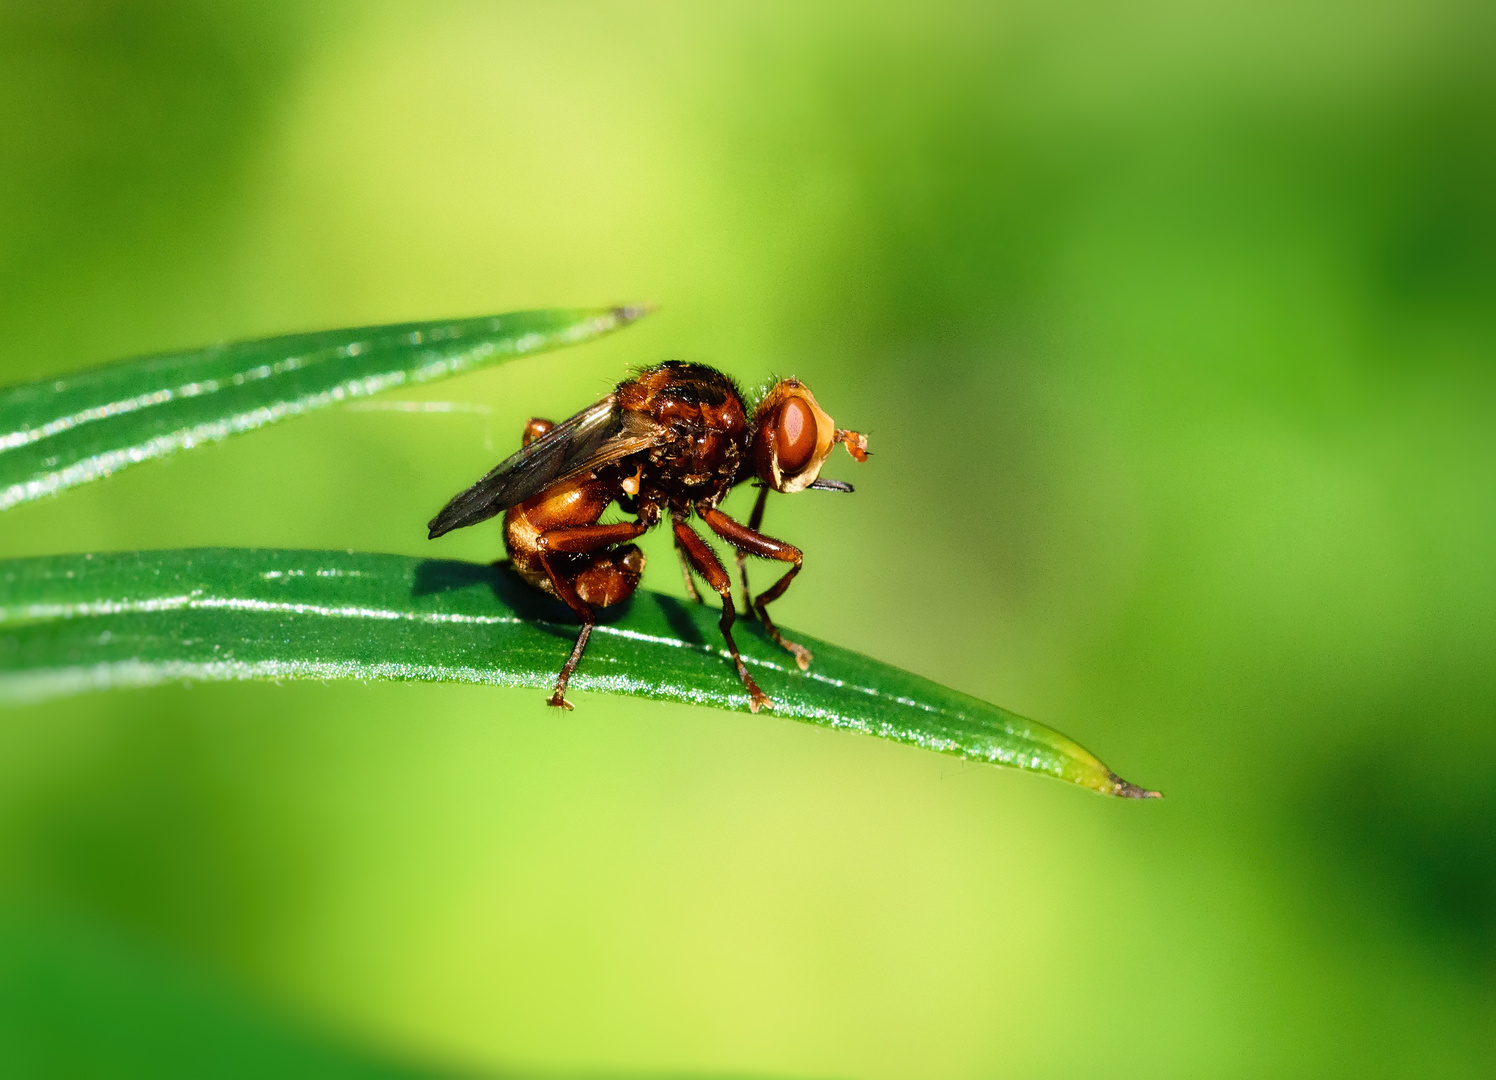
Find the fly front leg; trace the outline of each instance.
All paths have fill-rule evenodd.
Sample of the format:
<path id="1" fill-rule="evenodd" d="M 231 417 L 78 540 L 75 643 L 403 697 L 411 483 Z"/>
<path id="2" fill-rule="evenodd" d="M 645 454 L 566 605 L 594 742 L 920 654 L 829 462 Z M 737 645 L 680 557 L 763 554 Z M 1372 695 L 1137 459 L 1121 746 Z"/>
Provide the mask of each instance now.
<path id="1" fill-rule="evenodd" d="M 755 528 L 743 525 L 715 508 L 704 508 L 697 506 L 697 512 L 712 530 L 738 550 L 740 559 L 745 554 L 792 563 L 791 567 L 778 582 L 754 601 L 753 606 L 758 618 L 775 641 L 794 656 L 800 670 L 808 670 L 813 657 L 810 650 L 783 637 L 767 614 L 766 605 L 780 597 L 787 589 L 804 564 L 802 552 L 792 545 L 759 533 Z"/>
<path id="2" fill-rule="evenodd" d="M 743 590 L 743 600 L 746 614 L 751 618 L 757 617 L 753 607 L 746 566 L 747 553 L 740 549 L 735 549 L 735 555 Z M 755 533 L 759 530 L 765 510 L 767 497 L 770 489 L 766 486 L 760 486 L 759 491 L 749 522 L 748 528 Z"/>
<path id="3" fill-rule="evenodd" d="M 588 599 L 594 599 L 601 607 L 625 599 L 637 587 L 642 569 L 642 555 L 633 544 L 619 549 L 611 560 L 605 551 L 588 565 L 568 571 L 555 556 L 595 552 L 637 538 L 649 528 L 642 522 L 622 522 L 613 524 L 554 528 L 542 533 L 537 541 L 539 559 L 556 593 L 580 619 L 583 624 L 571 654 L 562 669 L 547 704 L 569 711 L 574 707 L 564 698 L 567 685 L 582 656 L 596 620 L 595 612 Z M 584 598 L 578 584 L 585 585 L 588 596 Z"/>
<path id="4" fill-rule="evenodd" d="M 722 612 L 719 627 L 727 644 L 738 674 L 750 696 L 749 710 L 755 713 L 764 707 L 773 708 L 772 703 L 756 684 L 742 659 L 731 633 L 735 612 L 730 577 L 711 547 L 682 519 L 674 519 L 673 528 L 678 542 L 694 568 L 722 598 Z"/>

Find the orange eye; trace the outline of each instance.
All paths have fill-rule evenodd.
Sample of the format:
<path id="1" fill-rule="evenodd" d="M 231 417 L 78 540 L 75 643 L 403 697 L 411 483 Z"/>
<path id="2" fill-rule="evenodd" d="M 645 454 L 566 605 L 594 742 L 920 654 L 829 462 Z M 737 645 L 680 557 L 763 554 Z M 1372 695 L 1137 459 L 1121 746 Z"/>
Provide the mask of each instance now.
<path id="1" fill-rule="evenodd" d="M 816 448 L 817 436 L 815 417 L 808 403 L 798 397 L 791 397 L 785 402 L 778 417 L 774 447 L 781 472 L 790 477 L 800 472 L 810 461 Z"/>

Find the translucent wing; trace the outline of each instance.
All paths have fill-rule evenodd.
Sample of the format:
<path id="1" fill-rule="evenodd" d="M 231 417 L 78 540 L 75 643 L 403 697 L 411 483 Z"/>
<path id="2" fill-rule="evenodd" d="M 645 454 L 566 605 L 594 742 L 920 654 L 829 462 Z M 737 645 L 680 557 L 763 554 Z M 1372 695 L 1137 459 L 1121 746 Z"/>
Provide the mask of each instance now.
<path id="1" fill-rule="evenodd" d="M 469 488 L 455 496 L 429 524 L 429 538 L 435 538 L 455 529 L 484 521 L 540 493 L 549 486 L 655 445 L 660 432 L 652 423 L 620 409 L 613 394 L 567 420 L 505 460 Z"/>

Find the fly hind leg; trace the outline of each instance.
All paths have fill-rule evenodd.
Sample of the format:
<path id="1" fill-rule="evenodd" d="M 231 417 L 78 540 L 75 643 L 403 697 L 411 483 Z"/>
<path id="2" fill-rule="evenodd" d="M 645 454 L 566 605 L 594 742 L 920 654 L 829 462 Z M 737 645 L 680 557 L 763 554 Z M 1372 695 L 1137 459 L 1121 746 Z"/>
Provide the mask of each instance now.
<path id="1" fill-rule="evenodd" d="M 582 621 L 582 626 L 571 653 L 558 676 L 553 692 L 547 702 L 550 706 L 570 711 L 574 708 L 565 698 L 565 692 L 570 678 L 582 655 L 596 621 L 596 615 L 590 606 L 580 597 L 569 576 L 557 565 L 558 559 L 541 553 L 540 561 L 549 578 L 556 593 Z"/>
<path id="2" fill-rule="evenodd" d="M 555 425 L 553 421 L 537 417 L 528 421 L 522 433 L 522 447 L 526 447 L 536 439 L 548 433 Z"/>
<path id="3" fill-rule="evenodd" d="M 635 544 L 628 544 L 594 554 L 573 579 L 577 592 L 590 607 L 603 608 L 622 602 L 635 592 L 640 582 L 645 563 L 644 553 Z"/>
<path id="4" fill-rule="evenodd" d="M 547 704 L 570 711 L 573 707 L 564 697 L 567 685 L 582 656 L 596 620 L 593 604 L 603 608 L 626 598 L 637 588 L 644 565 L 643 554 L 634 544 L 624 543 L 643 534 L 648 527 L 640 523 L 621 522 L 614 524 L 556 528 L 547 531 L 539 537 L 539 559 L 556 593 L 581 620 L 582 627 L 572 651 L 561 671 Z M 565 556 L 592 554 L 580 568 Z M 610 551 L 602 551 L 618 544 L 625 545 Z"/>

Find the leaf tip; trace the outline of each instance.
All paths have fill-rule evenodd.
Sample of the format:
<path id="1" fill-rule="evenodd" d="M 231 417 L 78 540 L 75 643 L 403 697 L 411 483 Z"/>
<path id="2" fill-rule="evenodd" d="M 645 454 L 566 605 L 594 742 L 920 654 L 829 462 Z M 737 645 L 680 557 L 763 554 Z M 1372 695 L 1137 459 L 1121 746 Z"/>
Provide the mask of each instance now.
<path id="1" fill-rule="evenodd" d="M 660 305 L 649 303 L 639 303 L 619 306 L 613 309 L 613 315 L 618 321 L 620 326 L 629 324 L 657 311 Z"/>
<path id="2" fill-rule="evenodd" d="M 1135 799 L 1159 799 L 1164 798 L 1162 792 L 1147 789 L 1127 781 L 1114 773 L 1109 773 L 1109 778 L 1113 786 L 1112 794 L 1117 797 Z"/>

